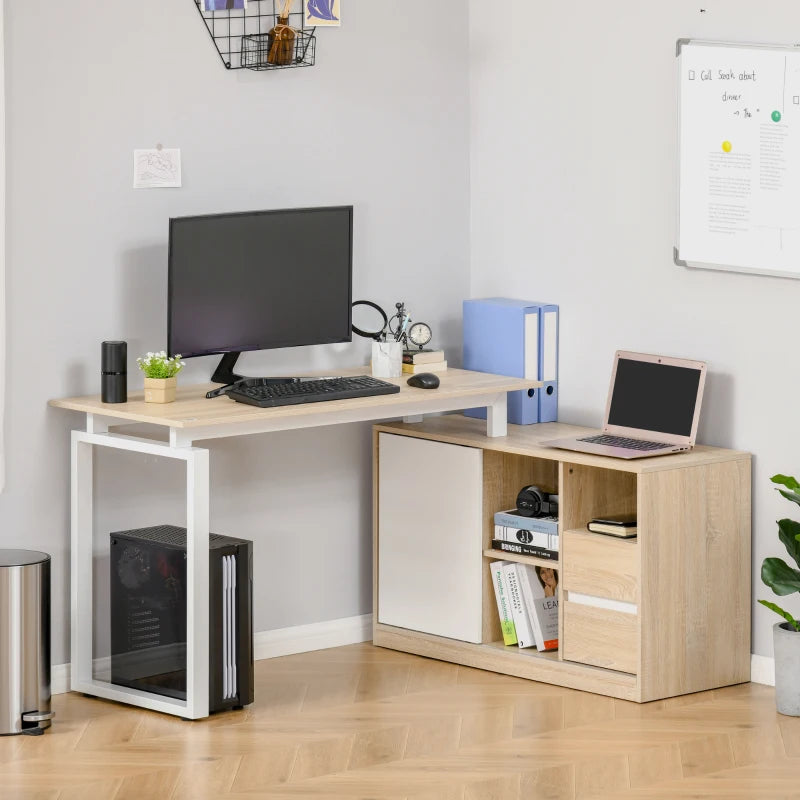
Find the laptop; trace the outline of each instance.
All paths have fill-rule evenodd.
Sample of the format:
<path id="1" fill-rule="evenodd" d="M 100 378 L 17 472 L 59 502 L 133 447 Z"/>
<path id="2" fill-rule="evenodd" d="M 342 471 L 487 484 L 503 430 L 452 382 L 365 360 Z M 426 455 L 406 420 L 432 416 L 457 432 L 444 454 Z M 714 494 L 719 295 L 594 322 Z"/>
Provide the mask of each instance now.
<path id="1" fill-rule="evenodd" d="M 702 362 L 629 352 L 618 351 L 615 355 L 603 429 L 599 433 L 542 442 L 543 446 L 628 459 L 657 456 L 691 449 L 695 443 L 706 374 L 706 364 Z"/>

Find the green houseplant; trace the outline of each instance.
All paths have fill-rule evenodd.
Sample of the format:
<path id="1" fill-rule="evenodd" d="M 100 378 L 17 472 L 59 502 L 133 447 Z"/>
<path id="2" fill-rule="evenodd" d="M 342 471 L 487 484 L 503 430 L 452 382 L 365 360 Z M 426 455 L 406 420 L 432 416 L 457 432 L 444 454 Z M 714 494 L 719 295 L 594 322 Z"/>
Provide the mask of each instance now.
<path id="1" fill-rule="evenodd" d="M 175 398 L 177 383 L 177 375 L 185 365 L 180 355 L 169 357 L 164 350 L 158 353 L 148 352 L 145 356 L 137 358 L 137 364 L 144 374 L 145 402 L 162 403 L 172 402 Z"/>
<path id="2" fill-rule="evenodd" d="M 761 604 L 779 614 L 786 621 L 775 624 L 773 630 L 774 642 L 776 701 L 778 712 L 800 717 L 800 682 L 796 679 L 800 673 L 800 621 L 774 602 L 759 599 Z M 772 557 L 762 561 L 761 580 L 780 597 L 800 592 L 800 569 L 795 569 L 780 558 Z M 794 563 L 800 568 L 800 522 L 789 519 L 778 520 L 779 537 Z M 778 489 L 781 495 L 800 506 L 800 483 L 794 477 L 778 474 L 771 478 L 772 482 L 783 487 Z"/>

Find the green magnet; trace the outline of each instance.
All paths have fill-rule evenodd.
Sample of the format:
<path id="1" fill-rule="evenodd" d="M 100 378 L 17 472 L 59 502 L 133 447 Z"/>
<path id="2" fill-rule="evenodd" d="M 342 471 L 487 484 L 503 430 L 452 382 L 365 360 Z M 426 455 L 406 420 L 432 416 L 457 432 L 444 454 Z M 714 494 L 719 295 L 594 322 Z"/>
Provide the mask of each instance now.
<path id="1" fill-rule="evenodd" d="M 778 122 L 780 121 L 782 116 L 780 112 L 781 111 L 776 110 L 772 112 L 771 117 L 774 122 Z"/>

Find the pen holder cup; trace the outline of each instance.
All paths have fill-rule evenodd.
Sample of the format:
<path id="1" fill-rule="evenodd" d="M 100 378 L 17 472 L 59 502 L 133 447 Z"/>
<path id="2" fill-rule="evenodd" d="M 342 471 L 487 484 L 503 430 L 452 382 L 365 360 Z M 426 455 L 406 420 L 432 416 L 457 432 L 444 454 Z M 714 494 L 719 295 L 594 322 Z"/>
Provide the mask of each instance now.
<path id="1" fill-rule="evenodd" d="M 388 378 L 397 378 L 402 376 L 402 364 L 403 346 L 402 342 L 376 342 L 372 342 L 372 356 L 371 369 L 373 377 Z"/>

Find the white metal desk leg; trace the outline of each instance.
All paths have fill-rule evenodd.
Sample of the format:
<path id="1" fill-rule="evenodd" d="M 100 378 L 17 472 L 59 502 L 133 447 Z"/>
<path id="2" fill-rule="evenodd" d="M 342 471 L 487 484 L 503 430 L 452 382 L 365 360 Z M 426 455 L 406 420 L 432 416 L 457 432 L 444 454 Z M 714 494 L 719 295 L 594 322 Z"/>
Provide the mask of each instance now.
<path id="1" fill-rule="evenodd" d="M 193 449 L 187 461 L 187 680 L 186 718 L 196 719 L 208 717 L 209 671 L 209 606 L 208 602 L 209 568 L 209 450 Z"/>
<path id="2" fill-rule="evenodd" d="M 496 401 L 487 407 L 487 437 L 503 437 L 507 436 L 507 393 L 503 393 L 498 396 Z"/>
<path id="3" fill-rule="evenodd" d="M 71 446 L 71 609 L 71 686 L 73 690 L 92 680 L 93 610 L 93 449 L 91 444 L 79 440 L 77 431 L 72 433 Z"/>

